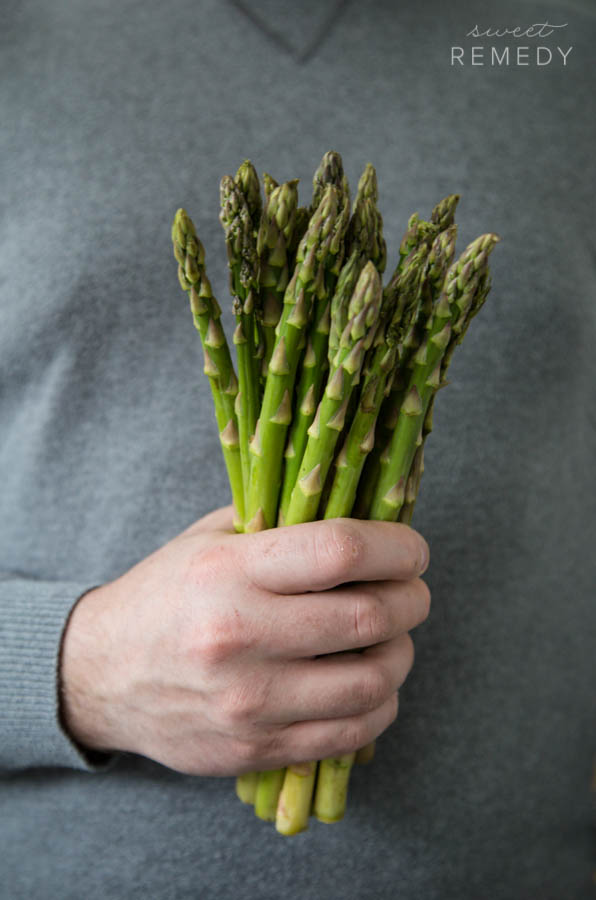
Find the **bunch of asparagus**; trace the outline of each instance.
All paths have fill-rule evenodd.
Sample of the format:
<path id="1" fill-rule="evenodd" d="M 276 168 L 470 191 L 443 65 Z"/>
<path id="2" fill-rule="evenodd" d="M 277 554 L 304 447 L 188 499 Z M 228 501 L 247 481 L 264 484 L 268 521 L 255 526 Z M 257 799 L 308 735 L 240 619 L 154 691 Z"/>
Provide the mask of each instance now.
<path id="1" fill-rule="evenodd" d="M 204 350 L 204 370 L 210 381 L 221 445 L 231 487 L 237 531 L 248 532 L 343 515 L 410 523 L 423 471 L 423 449 L 432 427 L 432 411 L 437 392 L 446 382 L 446 373 L 453 353 L 490 291 L 488 258 L 498 239 L 493 233 L 480 236 L 455 260 L 457 194 L 439 201 L 428 221 L 412 214 L 400 245 L 395 270 L 383 288 L 386 252 L 375 170 L 369 163 L 361 176 L 353 206 L 339 153 L 327 152 L 315 173 L 310 206 L 298 206 L 297 179 L 279 185 L 268 173 L 263 176 L 264 200 L 256 171 L 249 160 L 221 181 L 221 221 L 225 234 L 235 318 L 236 372 L 220 319 L 221 312 L 205 270 L 204 248 L 186 211 L 177 211 L 171 232 L 181 287 L 189 294 L 192 313 Z M 356 754 L 238 777 L 237 793 L 263 819 L 274 821 L 279 832 L 292 835 L 306 828 L 311 813 L 324 822 L 337 822 L 344 814 L 351 766 L 372 757 L 372 745 Z"/>

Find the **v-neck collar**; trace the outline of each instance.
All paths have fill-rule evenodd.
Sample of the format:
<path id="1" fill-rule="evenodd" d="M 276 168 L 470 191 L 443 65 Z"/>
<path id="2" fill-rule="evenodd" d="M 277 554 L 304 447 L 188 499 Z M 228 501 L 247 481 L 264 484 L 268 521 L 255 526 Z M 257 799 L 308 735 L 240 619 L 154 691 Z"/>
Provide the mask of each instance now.
<path id="1" fill-rule="evenodd" d="M 233 5 L 257 28 L 272 42 L 298 63 L 303 64 L 313 57 L 331 32 L 350 0 L 321 0 L 308 4 L 309 10 L 299 0 L 293 4 L 281 3 L 277 0 L 229 0 Z"/>

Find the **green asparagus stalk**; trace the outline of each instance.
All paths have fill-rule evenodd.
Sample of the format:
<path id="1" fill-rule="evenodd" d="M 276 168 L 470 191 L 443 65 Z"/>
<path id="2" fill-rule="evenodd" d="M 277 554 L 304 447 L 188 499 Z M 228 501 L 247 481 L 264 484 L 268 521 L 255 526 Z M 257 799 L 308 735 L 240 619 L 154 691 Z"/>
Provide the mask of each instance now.
<path id="1" fill-rule="evenodd" d="M 436 392 L 432 398 L 424 420 L 422 431 L 422 443 L 416 452 L 406 485 L 405 501 L 399 515 L 399 521 L 407 524 L 411 522 L 424 468 L 424 445 L 428 436 L 432 432 L 433 422 L 432 416 Z M 441 365 L 441 388 L 447 385 L 446 373 L 456 346 L 462 341 L 472 318 L 477 314 L 487 297 L 491 286 L 488 270 L 481 279 L 468 314 L 460 321 L 458 330 L 454 330 L 452 337 L 443 357 Z"/>
<path id="2" fill-rule="evenodd" d="M 234 179 L 244 198 L 249 212 L 253 228 L 253 234 L 256 238 L 260 223 L 262 208 L 261 194 L 259 180 L 257 173 L 251 161 L 247 159 L 242 163 L 237 172 Z"/>
<path id="3" fill-rule="evenodd" d="M 414 326 L 418 318 L 425 280 L 428 270 L 429 250 L 425 239 L 401 262 L 397 276 L 392 278 L 383 293 L 384 310 L 394 310 L 387 336 L 387 344 L 395 348 L 394 356 L 384 359 L 379 349 L 379 357 L 371 368 L 376 375 L 383 359 L 383 368 L 390 368 L 383 383 L 379 385 L 373 397 L 366 396 L 366 408 L 357 413 L 346 449 L 346 455 L 339 458 L 337 472 L 338 484 L 335 489 L 333 503 L 326 516 L 351 514 L 359 518 L 368 518 L 370 505 L 380 474 L 380 462 L 383 448 L 390 439 L 396 420 L 392 412 L 401 405 L 402 373 L 396 368 L 403 363 L 408 341 L 414 333 Z M 354 497 L 355 489 L 359 493 Z"/>
<path id="4" fill-rule="evenodd" d="M 312 307 L 313 298 L 324 282 L 325 263 L 334 235 L 334 229 L 338 215 L 338 197 L 336 188 L 329 184 L 299 248 L 295 272 L 285 292 L 282 316 L 277 326 L 276 341 L 270 362 L 259 420 L 250 448 L 252 459 L 248 497 L 247 530 L 255 531 L 274 526 L 277 519 L 277 506 L 281 480 L 281 472 L 286 435 L 292 416 L 292 397 L 299 358 Z"/>
<path id="5" fill-rule="evenodd" d="M 368 765 L 373 761 L 375 754 L 376 746 L 376 742 L 374 741 L 357 751 L 355 758 L 355 764 L 360 765 Z"/>
<path id="6" fill-rule="evenodd" d="M 372 164 L 368 163 L 365 168 L 360 178 L 353 212 L 346 237 L 347 255 L 355 249 L 360 249 L 367 259 L 372 260 L 380 274 L 384 272 L 386 264 L 386 243 L 383 236 L 383 226 L 382 217 L 377 207 L 378 197 L 378 189 L 376 172 Z"/>
<path id="7" fill-rule="evenodd" d="M 382 409 L 380 427 L 378 431 L 379 444 L 382 449 L 391 437 L 403 399 L 405 387 L 404 378 L 414 355 L 423 340 L 428 321 L 432 315 L 433 308 L 439 297 L 449 268 L 454 258 L 457 232 L 457 226 L 454 223 L 438 234 L 431 246 L 425 261 L 427 266 L 422 272 L 418 305 L 405 320 L 398 352 L 400 371 L 400 377 L 396 378 Z M 427 244 L 423 243 L 416 252 L 424 253 Z"/>
<path id="8" fill-rule="evenodd" d="M 351 391 L 359 376 L 365 352 L 372 343 L 377 327 L 382 295 L 380 276 L 370 261 L 363 269 L 350 302 L 348 324 L 344 330 L 330 376 L 314 422 L 310 429 L 300 477 L 293 490 L 287 516 L 287 524 L 312 521 L 316 516 L 323 484 L 332 460 L 334 450 L 343 422 Z M 302 766 L 298 775 L 293 767 L 287 768 L 275 825 L 283 834 L 295 833 L 307 827 L 317 764 L 313 762 L 306 778 Z M 321 787 L 321 816 L 325 814 L 330 793 L 337 797 L 337 791 L 330 786 Z M 330 762 L 326 768 L 328 774 L 336 771 L 335 762 Z"/>
<path id="9" fill-rule="evenodd" d="M 263 186 L 266 199 L 271 195 L 272 191 L 280 185 L 270 174 L 265 172 L 263 175 Z"/>
<path id="10" fill-rule="evenodd" d="M 395 281 L 399 278 L 405 261 L 414 250 L 424 244 L 429 246 L 439 232 L 439 227 L 434 223 L 421 219 L 418 213 L 413 213 L 408 222 L 408 226 L 399 246 L 399 257 L 397 265 L 391 278 L 385 290 L 390 291 Z"/>
<path id="11" fill-rule="evenodd" d="M 327 518 L 352 515 L 357 488 L 365 461 L 374 446 L 376 420 L 396 364 L 397 354 L 403 335 L 416 313 L 427 254 L 425 244 L 410 254 L 395 285 L 383 293 L 381 317 L 388 320 L 386 328 L 379 328 L 371 351 L 372 357 L 367 363 L 367 370 L 360 393 L 358 407 L 353 417 L 342 449 L 336 461 L 336 471 L 323 515 Z"/>
<path id="12" fill-rule="evenodd" d="M 391 521 L 396 520 L 404 503 L 406 484 L 416 450 L 422 440 L 422 425 L 432 397 L 441 383 L 442 361 L 453 334 L 461 334 L 473 305 L 476 292 L 486 284 L 488 257 L 498 239 L 495 234 L 486 234 L 474 241 L 451 268 L 447 276 L 444 290 L 434 310 L 427 337 L 414 357 L 414 364 L 408 387 L 391 441 L 381 460 L 381 473 L 370 509 L 370 518 Z"/>
<path id="13" fill-rule="evenodd" d="M 370 351 L 373 355 L 361 390 L 358 408 L 354 415 L 342 449 L 336 461 L 336 468 L 329 496 L 325 505 L 324 518 L 352 516 L 357 489 L 364 464 L 374 445 L 375 426 L 396 362 L 397 352 L 409 323 L 415 318 L 426 259 L 426 248 L 424 244 L 409 254 L 397 282 L 383 294 L 384 317 L 393 312 L 385 333 L 381 330 Z M 331 759 L 324 768 L 320 764 L 319 783 L 322 791 L 326 789 L 326 779 L 331 777 L 339 761 Z M 358 751 L 356 759 L 361 764 L 372 761 L 375 750 L 375 741 Z M 346 791 L 349 777 L 349 770 L 346 777 Z"/>
<path id="14" fill-rule="evenodd" d="M 331 824 L 341 820 L 344 816 L 346 807 L 349 776 L 356 757 L 356 753 L 351 753 L 340 757 L 323 760 L 319 763 L 319 768 L 313 810 L 315 817 L 320 821 Z"/>
<path id="15" fill-rule="evenodd" d="M 371 367 L 365 378 L 360 394 L 358 408 L 353 418 L 343 446 L 336 460 L 336 466 L 330 493 L 325 507 L 324 518 L 344 517 L 352 514 L 358 484 L 366 458 L 373 448 L 376 421 L 386 390 L 387 379 L 395 366 L 396 348 L 387 345 L 384 340 L 376 347 Z"/>
<path id="16" fill-rule="evenodd" d="M 249 805 L 253 805 L 255 801 L 258 782 L 258 773 L 246 773 L 236 778 L 236 795 L 242 802 Z"/>
<path id="17" fill-rule="evenodd" d="M 439 231 L 443 231 L 454 223 L 456 209 L 461 195 L 453 194 L 445 197 L 432 209 L 430 222 L 438 226 Z"/>
<path id="18" fill-rule="evenodd" d="M 250 445 L 252 460 L 247 531 L 257 531 L 275 525 L 285 439 L 292 412 L 291 402 L 295 376 L 305 330 L 308 324 L 314 295 L 324 287 L 325 264 L 333 242 L 338 215 L 338 194 L 331 184 L 324 194 L 320 204 L 299 247 L 295 273 L 284 294 L 284 307 L 276 331 L 276 343 L 270 359 L 261 412 L 255 435 Z M 259 798 L 258 814 L 268 815 L 276 779 L 265 777 L 258 781 L 257 794 Z"/>
<path id="19" fill-rule="evenodd" d="M 375 446 L 367 458 L 358 491 L 358 496 L 354 509 L 355 515 L 360 518 L 368 518 L 371 503 L 381 471 L 381 456 L 391 440 L 408 384 L 411 361 L 424 336 L 427 322 L 432 314 L 432 310 L 440 295 L 446 275 L 454 257 L 457 226 L 452 224 L 435 237 L 426 259 L 426 267 L 420 287 L 419 303 L 405 318 L 398 350 L 399 368 L 395 371 L 390 388 L 379 413 L 375 433 Z M 415 259 L 417 253 L 424 255 L 426 244 L 425 240 L 402 262 L 402 274 L 384 290 L 386 295 L 393 290 L 401 292 L 404 278 L 408 270 L 407 261 Z M 453 212 L 457 195 L 452 195 L 436 207 L 445 206 L 447 200 L 451 201 L 449 207 Z"/>
<path id="20" fill-rule="evenodd" d="M 306 762 L 288 766 L 286 770 L 283 785 L 279 796 L 276 814 L 276 828 L 279 833 L 288 836 L 307 830 L 317 769 L 317 762 Z"/>
<path id="21" fill-rule="evenodd" d="M 322 387 L 327 374 L 327 361 L 331 315 L 332 297 L 337 284 L 344 253 L 344 241 L 349 219 L 348 197 L 344 194 L 342 207 L 339 214 L 325 267 L 325 277 L 315 299 L 313 319 L 308 335 L 306 352 L 303 357 L 296 393 L 295 410 L 285 452 L 285 466 L 279 508 L 278 524 L 283 524 L 308 438 L 308 430 L 312 422 L 321 397 Z"/>
<path id="22" fill-rule="evenodd" d="M 327 377 L 327 350 L 330 321 L 330 301 L 324 287 L 316 301 L 314 327 L 307 339 L 307 347 L 302 360 L 300 376 L 296 393 L 296 402 L 288 439 L 284 455 L 285 465 L 279 504 L 278 525 L 283 525 L 293 488 L 297 478 L 308 436 L 308 429 L 313 421 L 320 397 L 323 379 Z"/>
<path id="23" fill-rule="evenodd" d="M 257 783 L 254 799 L 255 814 L 260 818 L 266 821 L 275 821 L 276 817 L 280 793 L 283 785 L 286 769 L 282 768 L 259 773 Z"/>
<path id="24" fill-rule="evenodd" d="M 331 303 L 330 312 L 330 327 L 328 341 L 328 361 L 331 365 L 339 349 L 341 336 L 348 322 L 348 313 L 350 301 L 361 273 L 367 261 L 366 257 L 357 246 L 351 253 L 341 270 Z"/>
<path id="25" fill-rule="evenodd" d="M 426 433 L 423 425 L 422 436 L 422 443 L 417 447 L 409 474 L 406 483 L 404 503 L 399 513 L 398 521 L 409 525 L 411 522 L 421 480 L 424 469 L 424 443 L 426 439 Z"/>
<path id="26" fill-rule="evenodd" d="M 288 257 L 290 270 L 292 271 L 296 262 L 296 256 L 299 245 L 308 228 L 310 217 L 310 211 L 308 207 L 298 207 L 296 214 L 296 218 L 293 236 L 288 247 Z"/>
<path id="27" fill-rule="evenodd" d="M 317 209 L 326 190 L 329 185 L 335 186 L 338 193 L 340 209 L 350 204 L 350 194 L 348 182 L 344 172 L 342 159 L 339 153 L 329 150 L 323 157 L 313 176 L 313 192 L 311 204 L 311 215 Z"/>
<path id="28" fill-rule="evenodd" d="M 239 389 L 236 399 L 236 406 L 243 477 L 245 492 L 249 482 L 250 467 L 249 441 L 255 430 L 259 407 L 259 363 L 256 354 L 255 338 L 256 330 L 254 309 L 258 298 L 258 274 L 256 245 L 249 208 L 242 192 L 231 176 L 224 176 L 221 181 L 221 211 L 220 218 L 225 232 L 230 276 L 230 289 L 234 299 L 234 312 L 237 323 L 234 335 L 234 342 L 237 354 Z"/>
<path id="29" fill-rule="evenodd" d="M 238 386 L 228 345 L 220 321 L 221 310 L 212 292 L 210 283 L 205 271 L 203 246 L 198 238 L 193 222 L 183 208 L 176 212 L 172 228 L 172 238 L 175 257 L 178 263 L 179 280 L 183 289 L 189 293 L 190 306 L 195 326 L 200 335 L 204 352 L 204 371 L 208 377 L 212 393 L 221 446 L 230 484 L 235 512 L 235 528 L 240 529 L 244 516 L 244 492 L 237 421 L 234 407 Z"/>
<path id="30" fill-rule="evenodd" d="M 345 241 L 351 252 L 348 260 L 341 270 L 330 306 L 324 297 L 317 306 L 314 329 L 311 334 L 304 359 L 297 392 L 296 407 L 285 455 L 286 460 L 280 505 L 279 524 L 283 524 L 300 469 L 308 435 L 320 398 L 326 372 L 325 356 L 331 361 L 338 349 L 340 336 L 347 321 L 347 307 L 358 277 L 367 260 L 371 259 L 380 273 L 384 270 L 386 259 L 386 245 L 383 237 L 382 218 L 377 208 L 378 191 L 375 168 L 368 163 L 360 179 L 354 210 L 346 230 Z M 315 192 L 326 177 L 343 185 L 343 171 L 338 154 L 326 154 L 315 176 Z M 348 205 L 348 190 L 344 187 L 344 215 Z M 332 279 L 338 267 L 330 267 Z M 326 283 L 329 288 L 333 283 L 328 276 Z"/>
<path id="31" fill-rule="evenodd" d="M 377 330 L 382 296 L 382 288 L 379 275 L 373 263 L 369 261 L 363 269 L 350 302 L 348 323 L 342 335 L 340 346 L 332 365 L 326 388 L 310 431 L 298 479 L 292 493 L 285 524 L 294 524 L 315 520 L 324 482 L 333 459 L 334 449 L 345 421 L 345 414 L 352 390 L 358 379 L 366 350 L 371 346 Z"/>
<path id="32" fill-rule="evenodd" d="M 265 343 L 265 350 L 263 362 L 265 375 L 275 342 L 275 329 L 281 316 L 285 291 L 289 281 L 289 259 L 288 249 L 293 237 L 298 196 L 297 187 L 297 179 L 271 189 L 267 197 L 260 224 L 257 240 L 257 250 L 259 261 L 259 282 L 260 286 L 263 332 Z"/>

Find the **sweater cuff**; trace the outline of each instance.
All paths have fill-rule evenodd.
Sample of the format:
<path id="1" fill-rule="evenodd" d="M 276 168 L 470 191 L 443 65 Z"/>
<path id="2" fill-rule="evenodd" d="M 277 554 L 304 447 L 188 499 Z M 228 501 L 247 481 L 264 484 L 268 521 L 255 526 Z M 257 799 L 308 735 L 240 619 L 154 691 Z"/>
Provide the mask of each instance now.
<path id="1" fill-rule="evenodd" d="M 0 606 L 2 613 L 0 624 L 0 768 L 9 769 L 56 766 L 89 771 L 103 771 L 112 765 L 118 754 L 88 753 L 73 741 L 63 728 L 60 717 L 59 663 L 62 637 L 71 612 L 78 599 L 91 588 L 87 585 L 69 582 L 46 582 L 10 578 L 0 582 Z"/>

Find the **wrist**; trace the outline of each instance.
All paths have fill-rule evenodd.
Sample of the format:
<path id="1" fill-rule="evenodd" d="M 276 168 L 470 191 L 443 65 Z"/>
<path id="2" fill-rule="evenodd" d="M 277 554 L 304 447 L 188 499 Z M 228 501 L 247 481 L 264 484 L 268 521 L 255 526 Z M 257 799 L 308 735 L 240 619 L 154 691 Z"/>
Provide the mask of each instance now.
<path id="1" fill-rule="evenodd" d="M 86 752 L 102 751 L 107 752 L 117 749 L 111 737 L 110 730 L 108 673 L 111 665 L 108 655 L 108 643 L 105 639 L 105 626 L 101 624 L 100 614 L 104 608 L 104 594 L 106 587 L 92 589 L 80 597 L 71 611 L 62 639 L 59 661 L 59 695 L 61 724 L 68 736 Z"/>

